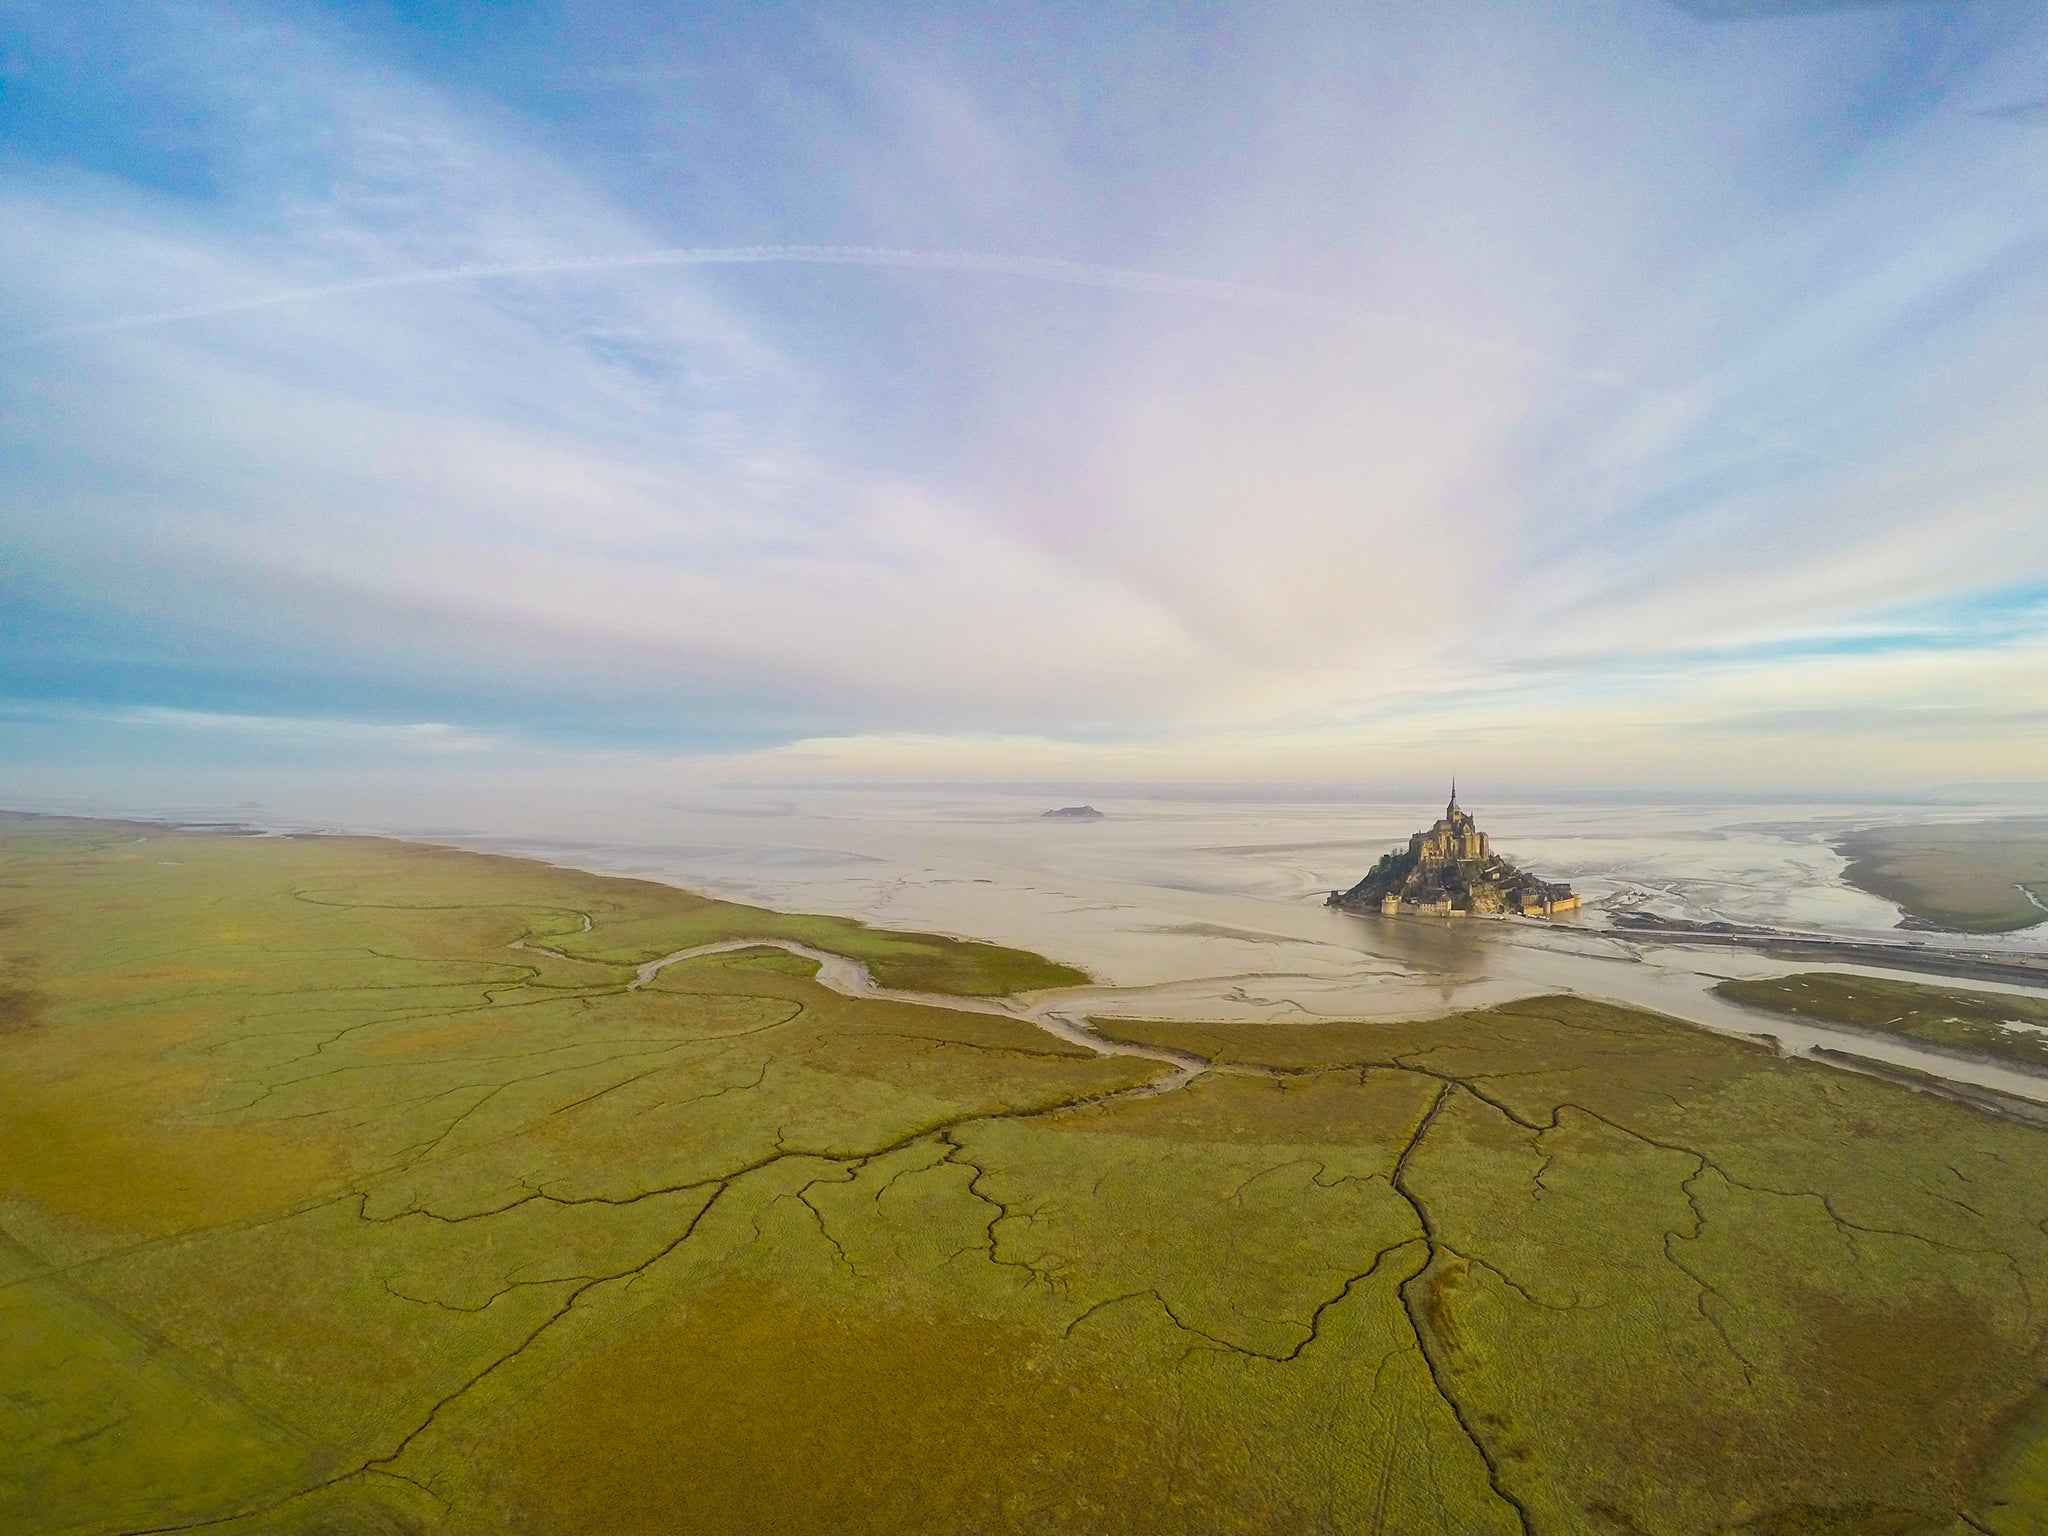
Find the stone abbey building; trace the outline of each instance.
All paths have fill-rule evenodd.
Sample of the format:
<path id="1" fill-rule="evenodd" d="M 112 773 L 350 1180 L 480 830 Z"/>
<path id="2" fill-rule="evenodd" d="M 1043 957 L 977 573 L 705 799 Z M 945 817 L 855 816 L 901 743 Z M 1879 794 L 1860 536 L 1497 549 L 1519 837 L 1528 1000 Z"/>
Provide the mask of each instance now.
<path id="1" fill-rule="evenodd" d="M 1581 904 L 1568 885 L 1547 882 L 1521 871 L 1492 852 L 1489 838 L 1457 803 L 1454 783 L 1445 815 L 1428 830 L 1413 834 L 1406 849 L 1389 852 L 1351 890 L 1330 893 L 1328 905 L 1354 911 L 1460 916 L 1512 914 L 1547 917 L 1576 909 Z"/>

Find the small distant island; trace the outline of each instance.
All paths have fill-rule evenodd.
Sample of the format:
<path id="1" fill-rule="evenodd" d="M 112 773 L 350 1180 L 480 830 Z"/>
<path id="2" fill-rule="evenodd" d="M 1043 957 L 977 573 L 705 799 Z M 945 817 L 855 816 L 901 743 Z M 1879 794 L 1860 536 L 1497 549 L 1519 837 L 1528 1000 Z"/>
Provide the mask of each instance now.
<path id="1" fill-rule="evenodd" d="M 1091 805 L 1080 805 L 1056 808 L 1042 813 L 1042 818 L 1085 820 L 1106 819 L 1105 814 Z"/>
<path id="2" fill-rule="evenodd" d="M 1406 849 L 1389 852 L 1351 890 L 1329 893 L 1327 906 L 1392 915 L 1405 912 L 1441 916 L 1516 914 L 1534 917 L 1548 917 L 1576 909 L 1581 902 L 1568 885 L 1544 881 L 1522 871 L 1492 852 L 1488 836 L 1477 829 L 1474 819 L 1457 804 L 1455 781 L 1445 813 L 1430 829 L 1413 834 Z"/>

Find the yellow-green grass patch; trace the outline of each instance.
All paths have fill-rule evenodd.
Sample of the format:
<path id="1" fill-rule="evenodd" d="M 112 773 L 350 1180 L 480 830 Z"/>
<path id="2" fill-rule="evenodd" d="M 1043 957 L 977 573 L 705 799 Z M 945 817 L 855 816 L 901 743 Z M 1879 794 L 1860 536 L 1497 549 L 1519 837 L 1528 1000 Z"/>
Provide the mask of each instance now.
<path id="1" fill-rule="evenodd" d="M 2048 1134 L 1623 1009 L 1558 998 L 1404 1024 L 1102 1026 L 1232 1066 L 1157 1097 L 1115 1095 L 1160 1080 L 1158 1062 L 1094 1056 L 1011 1016 L 837 996 L 782 952 L 708 955 L 628 988 L 645 960 L 720 938 L 785 937 L 886 962 L 892 937 L 509 860 L 358 839 L 253 839 L 123 826 L 13 822 L 0 830 L 0 976 L 33 996 L 27 1025 L 0 1035 L 0 1529 L 115 1533 L 195 1524 L 245 1532 L 1504 1532 L 2041 1531 Z M 916 935 L 895 958 L 974 988 L 1053 972 Z"/>
<path id="2" fill-rule="evenodd" d="M 2032 1071 L 2048 1072 L 2048 999 L 1894 980 L 1848 973 L 1806 972 L 1773 979 L 1723 981 L 1713 990 L 1732 1001 L 1761 1010 L 1870 1034 L 1898 1036 L 1967 1056 L 1997 1060 Z"/>

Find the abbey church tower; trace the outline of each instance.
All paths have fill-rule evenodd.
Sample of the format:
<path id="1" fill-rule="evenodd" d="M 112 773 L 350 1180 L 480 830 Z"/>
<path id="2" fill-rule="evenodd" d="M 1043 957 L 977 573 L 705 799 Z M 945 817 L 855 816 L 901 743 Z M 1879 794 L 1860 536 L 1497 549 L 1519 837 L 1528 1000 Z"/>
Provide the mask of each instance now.
<path id="1" fill-rule="evenodd" d="M 1329 905 L 1393 915 L 1404 911 L 1449 916 L 1515 914 L 1547 917 L 1579 907 L 1579 899 L 1568 886 L 1546 882 L 1519 870 L 1494 853 L 1488 835 L 1479 830 L 1472 816 L 1459 806 L 1454 781 L 1444 815 L 1429 828 L 1411 835 L 1406 850 L 1387 853 L 1367 876 L 1348 892 L 1332 892 Z"/>
<path id="2" fill-rule="evenodd" d="M 1443 816 L 1428 831 L 1415 833 L 1410 840 L 1410 855 L 1426 867 L 1436 869 L 1457 864 L 1488 861 L 1492 856 L 1489 837 L 1477 828 L 1473 818 L 1458 805 L 1454 780 L 1450 798 Z"/>

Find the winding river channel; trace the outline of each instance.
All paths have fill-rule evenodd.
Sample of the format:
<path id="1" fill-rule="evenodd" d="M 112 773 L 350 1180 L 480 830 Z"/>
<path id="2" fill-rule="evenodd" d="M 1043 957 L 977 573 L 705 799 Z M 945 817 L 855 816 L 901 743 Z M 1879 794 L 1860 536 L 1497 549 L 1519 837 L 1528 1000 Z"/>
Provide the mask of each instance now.
<path id="1" fill-rule="evenodd" d="M 1065 792 L 769 787 L 691 792 L 690 798 L 562 800 L 500 812 L 501 830 L 392 824 L 391 833 L 651 880 L 784 911 L 817 912 L 1028 949 L 1083 968 L 1094 982 L 1053 994 L 994 1001 L 889 993 L 854 962 L 810 951 L 825 984 L 846 994 L 1002 1013 L 1090 1049 L 1149 1056 L 1175 1066 L 1168 1087 L 1196 1069 L 1191 1058 L 1118 1045 L 1090 1029 L 1089 1019 L 1273 1022 L 1415 1018 L 1472 1010 L 1534 995 L 1567 994 L 1632 1006 L 1850 1069 L 1916 1073 L 1942 1083 L 2048 1105 L 2048 1077 L 1887 1037 L 1752 1012 L 1714 993 L 1718 982 L 1825 969 L 2048 998 L 2048 923 L 2015 934 L 1962 936 L 1901 929 L 1899 909 L 1848 884 L 1835 842 L 1855 827 L 2023 814 L 2024 807 L 1562 801 L 1473 805 L 1496 847 L 1523 868 L 1574 884 L 1588 907 L 1568 922 L 1361 916 L 1327 908 L 1323 901 L 1436 813 L 1435 804 L 1095 792 L 1102 819 L 1045 819 L 1046 807 L 1082 798 Z"/>
<path id="2" fill-rule="evenodd" d="M 889 992 L 854 961 L 799 948 L 834 991 L 1013 1016 L 1087 1049 L 1154 1058 L 1177 1068 L 1153 1090 L 1172 1088 L 1198 1069 L 1194 1059 L 1105 1040 L 1089 1020 L 1297 1022 L 1412 1018 L 1480 1008 L 1536 994 L 1567 994 L 1633 1006 L 1846 1068 L 1902 1072 L 2048 1105 L 2048 1077 L 1891 1038 L 1750 1011 L 1715 994 L 1716 983 L 1818 968 L 2048 997 L 2048 926 L 1994 938 L 1901 931 L 1896 907 L 1846 885 L 1831 839 L 1841 828 L 1908 814 L 1896 807 L 1559 805 L 1501 806 L 1481 816 L 1506 854 L 1530 869 L 1573 882 L 1590 903 L 1584 918 L 1567 922 L 1360 917 L 1322 904 L 1431 810 L 1425 806 L 1098 798 L 1103 821 L 1044 820 L 1038 798 L 1011 793 L 759 792 L 634 811 L 609 831 L 446 839 L 603 872 L 635 875 L 781 910 L 837 913 L 883 926 L 1013 944 L 1083 967 L 1094 983 L 1019 999 L 979 1000 Z"/>
<path id="3" fill-rule="evenodd" d="M 1154 1096 L 1177 1089 L 1207 1071 L 1222 1070 L 1262 1076 L 1255 1068 L 1218 1068 L 1206 1059 L 1190 1053 L 1114 1040 L 1091 1029 L 1084 1014 L 1076 1012 L 1068 990 L 1024 997 L 989 999 L 891 989 L 878 984 L 866 963 L 781 938 L 739 938 L 683 949 L 642 964 L 628 989 L 644 988 L 670 965 L 704 956 L 763 948 L 779 949 L 818 964 L 817 982 L 849 998 L 892 1001 L 957 1011 L 980 1012 L 1024 1021 L 1068 1043 L 1099 1054 L 1155 1061 L 1171 1066 L 1175 1071 L 1122 1096 Z"/>
<path id="4" fill-rule="evenodd" d="M 1091 1028 L 1091 1019 L 1187 1016 L 1174 1002 L 1211 993 L 1212 988 L 1189 987 L 1179 999 L 1161 995 L 1176 989 L 1091 986 L 992 999 L 889 989 L 878 984 L 867 964 L 790 940 L 768 937 L 731 939 L 678 950 L 640 965 L 630 988 L 644 988 L 669 966 L 705 956 L 764 948 L 778 949 L 818 964 L 817 982 L 844 996 L 990 1014 L 1026 1022 L 1062 1040 L 1100 1054 L 1158 1061 L 1174 1071 L 1121 1097 L 1153 1096 L 1176 1090 L 1208 1071 L 1241 1075 L 1268 1075 L 1253 1067 L 1220 1066 L 1192 1053 L 1116 1040 Z M 1676 978 L 1652 966 L 1648 988 L 1624 988 L 1639 995 L 1602 999 L 1637 1004 L 1720 1032 L 1772 1042 L 1782 1052 L 1853 1070 L 1892 1068 L 2048 1105 L 2048 1077 L 1919 1047 L 1908 1041 L 1814 1025 L 1742 1009 L 1709 993 L 1687 989 Z M 1873 967 L 1833 966 L 1866 974 L 1927 979 Z M 1203 1008 L 1204 1017 L 1226 1016 Z M 1657 1004 L 1677 1002 L 1685 1011 Z"/>

